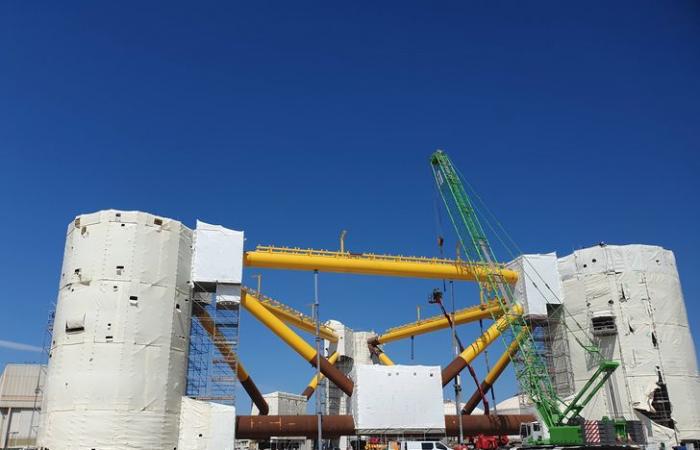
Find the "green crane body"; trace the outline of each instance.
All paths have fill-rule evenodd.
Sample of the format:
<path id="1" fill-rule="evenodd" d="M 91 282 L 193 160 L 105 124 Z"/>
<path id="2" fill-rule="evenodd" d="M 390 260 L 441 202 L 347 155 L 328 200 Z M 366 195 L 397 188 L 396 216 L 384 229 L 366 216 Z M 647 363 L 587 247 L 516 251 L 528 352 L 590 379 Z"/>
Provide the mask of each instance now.
<path id="1" fill-rule="evenodd" d="M 615 361 L 605 360 L 601 361 L 596 371 L 577 395 L 568 403 L 559 398 L 553 386 L 545 363 L 537 351 L 536 345 L 525 317 L 520 316 L 510 324 L 509 329 L 501 331 L 508 346 L 521 331 L 525 330 L 527 336 L 519 341 L 519 356 L 512 359 L 516 377 L 522 390 L 527 394 L 535 406 L 542 421 L 549 430 L 550 437 L 548 441 L 529 442 L 531 444 L 572 445 L 582 445 L 584 441 L 579 415 L 581 411 L 604 385 L 619 364 Z M 465 190 L 460 178 L 449 158 L 443 151 L 439 150 L 432 155 L 430 160 L 436 183 L 465 255 L 466 264 L 485 264 L 499 266 L 469 196 Z M 514 303 L 512 287 L 496 274 L 479 283 L 483 298 L 498 300 L 504 315 Z M 599 348 L 592 346 L 585 346 L 588 352 L 600 355 Z"/>

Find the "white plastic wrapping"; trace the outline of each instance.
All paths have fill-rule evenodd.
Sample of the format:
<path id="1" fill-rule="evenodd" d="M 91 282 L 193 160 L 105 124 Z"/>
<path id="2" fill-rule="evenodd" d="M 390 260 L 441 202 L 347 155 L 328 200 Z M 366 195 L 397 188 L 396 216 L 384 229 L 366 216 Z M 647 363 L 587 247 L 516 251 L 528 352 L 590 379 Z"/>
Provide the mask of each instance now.
<path id="1" fill-rule="evenodd" d="M 443 391 L 441 381 L 440 366 L 414 366 L 400 365 L 388 366 L 356 364 L 351 374 L 355 384 L 352 399 L 352 413 L 358 434 L 369 434 L 382 432 L 397 433 L 443 433 L 445 428 L 443 405 Z"/>
<path id="2" fill-rule="evenodd" d="M 653 411 L 651 401 L 660 372 L 667 386 L 679 439 L 700 439 L 700 414 L 696 405 L 700 404 L 700 387 L 695 348 L 690 331 L 682 293 L 673 253 L 656 246 L 635 245 L 615 246 L 607 245 L 580 250 L 559 260 L 559 268 L 563 286 L 564 302 L 571 317 L 566 317 L 570 328 L 576 329 L 574 320 L 584 327 L 586 335 L 592 335 L 591 318 L 602 315 L 615 317 L 617 335 L 597 337 L 596 341 L 606 357 L 620 361 L 621 365 L 611 377 L 610 383 L 583 411 L 583 416 L 594 418 L 619 415 L 629 419 L 637 419 L 638 411 Z M 596 368 L 570 334 L 569 339 L 570 357 L 576 390 L 580 389 Z M 649 440 L 666 439 L 669 430 L 654 423 L 646 428 L 657 435 Z M 576 337 L 585 341 L 584 333 L 576 332 Z M 674 439 L 663 441 L 668 446 L 676 443 Z"/>
<path id="3" fill-rule="evenodd" d="M 547 304 L 559 304 L 561 297 L 561 286 L 557 264 L 557 257 L 555 253 L 539 254 L 523 255 L 510 262 L 507 267 L 518 272 L 519 277 L 514 290 L 515 297 L 523 306 L 525 315 L 534 318 L 545 318 L 547 314 Z"/>
<path id="4" fill-rule="evenodd" d="M 176 447 L 181 397 L 184 393 L 190 318 L 189 289 L 188 283 L 191 265 L 191 231 L 178 222 L 144 213 L 108 210 L 79 216 L 68 228 L 42 413 L 39 444 L 52 450 L 90 449 L 113 450 L 127 448 L 172 448 Z"/>
<path id="5" fill-rule="evenodd" d="M 211 225 L 197 220 L 194 240 L 195 246 L 192 269 L 192 280 L 197 283 L 241 284 L 242 278 L 244 235 L 243 231 L 234 231 L 218 225 Z"/>
<path id="6" fill-rule="evenodd" d="M 195 400 L 187 397 L 183 397 L 180 416 L 180 426 L 178 444 L 177 448 L 184 450 L 233 450 L 235 442 L 235 421 L 236 415 L 234 407 L 220 404 Z"/>
<path id="7" fill-rule="evenodd" d="M 307 404 L 308 401 L 305 395 L 276 391 L 262 395 L 267 402 L 269 409 L 268 415 L 302 415 L 306 414 Z M 257 408 L 253 403 L 251 410 L 251 415 L 258 415 L 259 413 Z"/>

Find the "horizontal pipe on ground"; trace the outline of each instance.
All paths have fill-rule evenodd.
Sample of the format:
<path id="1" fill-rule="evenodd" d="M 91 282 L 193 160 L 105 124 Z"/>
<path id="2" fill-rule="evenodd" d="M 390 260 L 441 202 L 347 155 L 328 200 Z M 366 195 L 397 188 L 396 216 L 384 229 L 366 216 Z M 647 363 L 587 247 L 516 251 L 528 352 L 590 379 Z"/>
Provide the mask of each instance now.
<path id="1" fill-rule="evenodd" d="M 244 439 L 265 440 L 272 436 L 281 437 L 303 436 L 314 439 L 317 435 L 317 415 L 300 415 L 298 416 L 236 416 L 236 439 Z M 479 415 L 475 416 L 467 415 L 460 416 L 450 415 L 445 417 L 445 436 L 459 436 L 459 418 L 461 418 L 464 435 L 471 436 L 479 434 L 502 435 L 511 435 L 519 433 L 520 424 L 537 420 L 531 415 Z M 357 435 L 353 418 L 350 414 L 339 416 L 323 416 L 322 429 L 324 438 L 331 438 Z"/>

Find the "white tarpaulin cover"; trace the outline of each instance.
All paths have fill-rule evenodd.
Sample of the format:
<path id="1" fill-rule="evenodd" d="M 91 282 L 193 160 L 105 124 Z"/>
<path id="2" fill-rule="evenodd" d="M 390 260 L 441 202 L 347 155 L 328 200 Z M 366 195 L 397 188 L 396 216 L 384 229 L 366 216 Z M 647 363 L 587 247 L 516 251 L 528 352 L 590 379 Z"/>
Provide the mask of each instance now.
<path id="1" fill-rule="evenodd" d="M 584 417 L 623 416 L 628 419 L 636 419 L 639 411 L 652 411 L 652 399 L 660 373 L 667 386 L 672 409 L 672 417 L 676 422 L 679 439 L 700 439 L 700 384 L 694 343 L 690 331 L 680 283 L 673 253 L 658 246 L 634 245 L 617 246 L 607 245 L 580 250 L 559 260 L 559 269 L 563 286 L 564 302 L 571 317 L 566 317 L 571 329 L 576 330 L 574 319 L 584 328 L 584 332 L 575 331 L 576 337 L 584 342 L 593 333 L 591 319 L 602 315 L 615 318 L 616 334 L 594 337 L 605 357 L 620 361 L 621 365 L 613 374 L 608 385 L 583 411 Z M 569 339 L 570 356 L 576 390 L 580 389 L 596 369 L 593 363 L 570 334 Z M 654 424 L 656 437 L 664 440 L 669 430 Z"/>
<path id="2" fill-rule="evenodd" d="M 197 220 L 194 240 L 195 246 L 192 269 L 192 280 L 197 283 L 241 284 L 243 259 L 244 235 L 243 231 L 234 231 L 218 225 L 211 225 Z"/>
<path id="3" fill-rule="evenodd" d="M 354 366 L 351 376 L 355 383 L 352 398 L 352 413 L 358 433 L 394 432 L 399 433 L 413 432 L 418 433 L 437 433 L 444 432 L 445 426 L 443 410 L 443 393 L 440 366 L 418 366 L 398 365 L 390 366 L 358 364 Z"/>
<path id="4" fill-rule="evenodd" d="M 235 407 L 196 400 L 183 396 L 180 417 L 180 427 L 178 444 L 177 448 L 183 450 L 233 450 L 235 442 L 235 420 L 236 416 Z"/>
<path id="5" fill-rule="evenodd" d="M 525 316 L 545 318 L 547 314 L 547 304 L 559 304 L 561 297 L 561 286 L 557 264 L 556 252 L 548 254 L 535 254 L 523 255 L 507 264 L 508 268 L 517 271 L 520 275 L 514 289 L 515 299 L 523 305 Z"/>
<path id="6" fill-rule="evenodd" d="M 191 264 L 192 232 L 179 222 L 144 213 L 108 210 L 80 216 L 68 227 L 52 340 L 38 444 L 53 450 L 98 449 L 102 450 L 139 449 L 171 449 L 176 447 L 181 397 L 185 392 L 186 366 L 190 320 L 189 284 Z"/>

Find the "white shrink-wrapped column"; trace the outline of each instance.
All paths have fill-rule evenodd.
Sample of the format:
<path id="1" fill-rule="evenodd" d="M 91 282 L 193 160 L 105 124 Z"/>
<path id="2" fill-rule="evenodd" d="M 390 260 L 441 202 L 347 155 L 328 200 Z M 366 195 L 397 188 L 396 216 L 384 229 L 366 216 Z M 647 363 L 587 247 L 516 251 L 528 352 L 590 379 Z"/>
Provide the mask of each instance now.
<path id="1" fill-rule="evenodd" d="M 78 216 L 68 228 L 51 348 L 39 439 L 40 446 L 54 450 L 99 449 L 172 449 L 177 446 L 180 400 L 185 393 L 186 367 L 190 321 L 189 282 L 191 262 L 192 232 L 179 222 L 145 213 L 109 210 Z"/>

